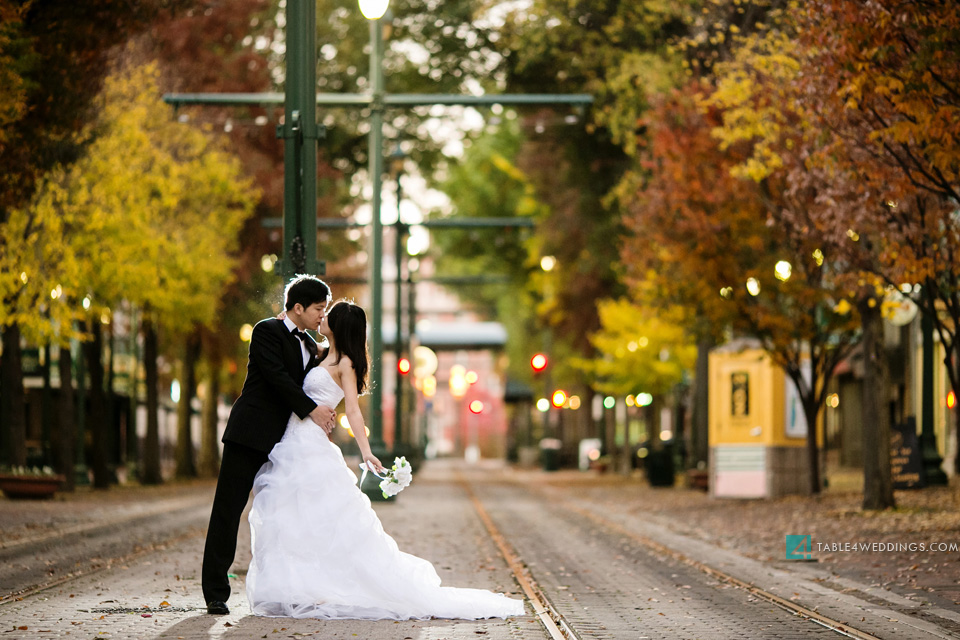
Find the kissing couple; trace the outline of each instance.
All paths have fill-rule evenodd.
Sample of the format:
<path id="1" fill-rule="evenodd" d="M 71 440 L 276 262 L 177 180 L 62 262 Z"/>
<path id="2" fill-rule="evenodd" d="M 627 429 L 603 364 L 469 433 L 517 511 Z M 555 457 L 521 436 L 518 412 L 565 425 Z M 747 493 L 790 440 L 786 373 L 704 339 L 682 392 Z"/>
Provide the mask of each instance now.
<path id="1" fill-rule="evenodd" d="M 284 317 L 264 319 L 255 325 L 250 342 L 246 378 L 240 395 L 232 407 L 223 439 L 223 454 L 203 553 L 202 586 L 208 614 L 227 615 L 230 590 L 228 571 L 235 558 L 239 525 L 251 491 L 254 497 L 250 512 L 252 558 L 246 579 L 246 592 L 253 614 L 263 616 L 326 619 L 475 619 L 524 615 L 524 602 L 481 589 L 443 587 L 434 566 L 426 560 L 400 551 L 395 541 L 385 533 L 368 497 L 363 494 L 339 447 L 329 437 L 335 428 L 336 410 L 341 401 L 366 467 L 380 474 L 385 468 L 371 451 L 358 401 L 367 388 L 368 359 L 366 313 L 347 299 L 333 303 L 329 286 L 315 276 L 299 275 L 284 288 Z M 327 344 L 321 349 L 306 330 L 317 331 Z"/>

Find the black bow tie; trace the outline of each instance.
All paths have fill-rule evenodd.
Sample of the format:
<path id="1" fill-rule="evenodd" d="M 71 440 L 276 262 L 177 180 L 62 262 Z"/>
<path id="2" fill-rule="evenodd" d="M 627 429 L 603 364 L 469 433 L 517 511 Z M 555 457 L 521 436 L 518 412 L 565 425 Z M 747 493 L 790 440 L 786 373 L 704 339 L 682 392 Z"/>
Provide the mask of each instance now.
<path id="1" fill-rule="evenodd" d="M 318 349 L 316 342 L 305 332 L 295 328 L 291 333 L 300 340 L 302 341 L 311 357 L 311 359 L 317 357 Z"/>

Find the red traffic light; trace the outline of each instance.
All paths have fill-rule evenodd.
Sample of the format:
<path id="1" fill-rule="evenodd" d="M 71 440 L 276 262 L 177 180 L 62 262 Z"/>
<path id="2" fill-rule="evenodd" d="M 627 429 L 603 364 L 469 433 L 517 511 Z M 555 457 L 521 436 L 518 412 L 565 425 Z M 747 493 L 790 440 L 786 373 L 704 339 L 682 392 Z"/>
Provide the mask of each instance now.
<path id="1" fill-rule="evenodd" d="M 546 355 L 542 353 L 536 353 L 531 359 L 530 363 L 533 370 L 538 373 L 543 371 L 548 365 L 548 360 Z"/>
<path id="2" fill-rule="evenodd" d="M 405 375 L 409 373 L 411 369 L 411 364 L 409 359 L 405 357 L 398 359 L 397 367 L 399 374 Z"/>
<path id="3" fill-rule="evenodd" d="M 558 389 L 553 393 L 552 398 L 552 402 L 553 406 L 559 408 L 563 407 L 567 400 L 567 396 L 564 390 Z"/>

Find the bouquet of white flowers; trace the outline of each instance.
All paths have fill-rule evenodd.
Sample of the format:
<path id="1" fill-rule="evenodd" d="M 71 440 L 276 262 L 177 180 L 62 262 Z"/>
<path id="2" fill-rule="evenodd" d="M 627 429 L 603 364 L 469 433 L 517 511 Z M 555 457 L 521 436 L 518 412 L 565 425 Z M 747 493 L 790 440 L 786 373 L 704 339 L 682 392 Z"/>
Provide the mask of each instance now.
<path id="1" fill-rule="evenodd" d="M 381 479 L 379 486 L 385 499 L 396 495 L 410 484 L 412 480 L 412 469 L 410 464 L 403 456 L 395 458 L 393 466 L 382 475 L 378 474 L 363 463 L 360 466 L 363 471 L 360 481 L 360 486 L 362 487 L 366 474 L 369 472 Z"/>

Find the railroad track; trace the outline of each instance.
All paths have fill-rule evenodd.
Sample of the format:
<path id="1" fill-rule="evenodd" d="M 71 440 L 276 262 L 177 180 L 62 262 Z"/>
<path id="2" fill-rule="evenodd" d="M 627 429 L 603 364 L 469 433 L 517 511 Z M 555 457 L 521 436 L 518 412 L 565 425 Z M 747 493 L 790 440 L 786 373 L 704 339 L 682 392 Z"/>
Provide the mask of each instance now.
<path id="1" fill-rule="evenodd" d="M 483 526 L 476 534 L 491 540 L 513 574 L 543 630 L 525 623 L 490 628 L 512 629 L 513 637 L 540 638 L 541 632 L 552 640 L 630 640 L 648 638 L 721 638 L 845 637 L 861 639 L 953 637 L 949 632 L 925 634 L 912 627 L 905 636 L 891 625 L 849 624 L 830 608 L 800 605 L 722 569 L 699 553 L 681 553 L 670 541 L 642 535 L 628 522 L 620 521 L 595 505 L 566 498 L 564 493 L 461 472 L 446 474 L 433 486 L 459 485 L 471 505 L 456 508 L 459 514 L 474 512 Z M 167 548 L 201 537 L 209 509 L 207 496 L 192 503 L 171 504 L 109 522 L 86 525 L 0 548 L 0 612 L 10 603 L 118 565 L 132 564 L 139 558 Z M 10 588 L 3 580 L 16 558 L 64 558 L 64 564 L 90 547 L 97 549 L 98 561 L 39 579 L 22 578 Z M 443 493 L 456 503 L 458 490 Z"/>
<path id="2" fill-rule="evenodd" d="M 167 501 L 146 509 L 101 521 L 85 523 L 37 535 L 4 542 L 0 549 L 0 607 L 40 592 L 125 564 L 166 547 L 202 535 L 209 515 L 209 497 Z"/>
<path id="3" fill-rule="evenodd" d="M 681 565 L 694 570 L 717 584 L 739 592 L 741 598 L 766 603 L 780 610 L 784 625 L 799 622 L 808 626 L 810 635 L 855 638 L 861 640 L 901 637 L 895 633 L 880 636 L 767 591 L 629 529 L 611 519 L 563 500 L 557 500 L 542 492 L 508 483 L 512 495 L 517 496 L 520 492 L 535 495 L 543 502 L 551 501 L 550 510 L 569 522 L 579 521 L 581 529 L 591 529 L 595 535 L 602 535 L 606 541 L 625 540 L 660 561 L 669 560 L 673 566 Z M 483 503 L 491 498 L 478 496 L 479 488 L 459 473 L 458 480 L 468 495 L 479 517 L 496 544 L 551 639 L 585 640 L 595 638 L 622 638 L 622 631 L 611 630 L 598 619 L 592 619 L 581 612 L 571 615 L 569 601 L 553 602 L 555 594 L 564 595 L 566 591 L 549 590 L 537 582 L 542 574 L 555 574 L 559 565 L 544 565 L 539 557 L 535 563 L 525 557 L 526 551 L 518 549 L 524 535 L 505 533 L 496 522 L 511 522 L 525 507 L 492 516 Z M 775 632 L 771 636 L 752 635 L 744 628 L 744 637 L 778 637 Z M 637 626 L 637 634 L 644 634 L 642 619 Z"/>

